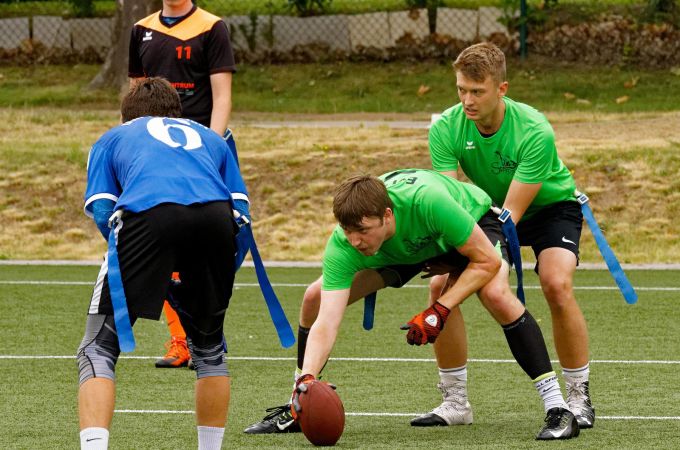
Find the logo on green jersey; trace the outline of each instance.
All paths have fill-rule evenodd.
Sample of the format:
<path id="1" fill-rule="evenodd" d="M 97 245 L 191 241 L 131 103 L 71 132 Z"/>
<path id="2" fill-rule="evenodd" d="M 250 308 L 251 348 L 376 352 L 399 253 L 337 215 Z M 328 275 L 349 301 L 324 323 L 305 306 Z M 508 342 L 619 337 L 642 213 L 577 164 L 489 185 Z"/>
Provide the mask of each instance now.
<path id="1" fill-rule="evenodd" d="M 424 236 L 426 237 L 415 238 L 414 240 L 406 239 L 403 240 L 407 251 L 410 255 L 414 255 L 428 245 L 433 241 L 433 236 Z"/>
<path id="2" fill-rule="evenodd" d="M 496 175 L 501 173 L 514 172 L 518 165 L 518 163 L 507 158 L 502 155 L 499 151 L 495 151 L 499 161 L 495 162 L 491 164 L 493 170 L 492 172 Z"/>

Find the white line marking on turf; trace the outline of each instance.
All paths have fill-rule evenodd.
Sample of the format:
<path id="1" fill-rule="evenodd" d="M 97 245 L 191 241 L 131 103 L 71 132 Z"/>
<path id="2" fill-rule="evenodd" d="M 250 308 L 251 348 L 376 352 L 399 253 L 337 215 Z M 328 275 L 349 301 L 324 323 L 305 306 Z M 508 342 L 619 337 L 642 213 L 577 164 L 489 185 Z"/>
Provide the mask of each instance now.
<path id="1" fill-rule="evenodd" d="M 680 416 L 599 416 L 598 414 L 597 419 L 608 420 L 680 420 Z M 424 413 L 397 413 L 375 412 L 377 413 L 369 412 L 346 412 L 346 416 L 358 416 L 387 417 L 415 417 Z"/>
<path id="2" fill-rule="evenodd" d="M 597 416 L 597 420 L 648 420 L 669 421 L 680 420 L 680 416 Z M 365 417 L 415 417 L 424 413 L 400 413 L 378 412 L 345 412 L 346 416 Z M 123 409 L 113 411 L 116 413 L 143 414 L 194 414 L 194 411 L 190 410 L 141 410 Z"/>
<path id="3" fill-rule="evenodd" d="M 62 285 L 66 286 L 71 285 L 93 285 L 95 281 L 62 281 L 40 280 L 0 280 L 0 285 L 4 284 L 9 285 Z M 663 287 L 655 286 L 643 287 L 639 286 L 634 288 L 638 291 L 680 291 L 680 287 Z M 574 286 L 574 290 L 618 290 L 619 288 L 615 286 Z M 310 284 L 304 283 L 272 283 L 272 287 L 306 287 Z M 238 288 L 259 287 L 259 283 L 235 283 L 234 286 Z M 403 288 L 427 288 L 430 286 L 423 284 L 407 284 Z M 524 289 L 538 290 L 542 288 L 537 285 L 525 285 Z"/>
<path id="4" fill-rule="evenodd" d="M 13 266 L 101 266 L 103 260 L 0 260 L 0 265 Z M 624 270 L 680 270 L 680 263 L 651 263 L 637 264 L 623 263 L 621 265 Z M 290 268 L 321 268 L 321 261 L 263 261 L 265 267 Z M 578 269 L 587 271 L 592 270 L 607 270 L 606 263 L 580 263 Z M 531 262 L 525 262 L 522 269 L 529 270 L 533 270 L 535 264 Z M 243 262 L 242 267 L 254 267 L 252 260 L 247 260 Z"/>
<path id="5" fill-rule="evenodd" d="M 381 358 L 375 357 L 331 357 L 330 361 L 359 362 L 404 362 L 427 363 L 435 362 L 435 358 L 393 358 L 385 357 Z M 680 361 L 670 360 L 591 360 L 590 362 L 594 364 L 605 364 L 642 365 L 646 364 L 651 365 L 655 364 L 662 365 L 673 365 L 680 364 Z M 4 359 L 11 360 L 52 359 L 74 359 L 76 355 L 0 355 L 0 360 Z M 295 361 L 296 357 L 267 357 L 245 356 L 228 356 L 228 360 L 253 361 Z M 478 359 L 472 358 L 467 361 L 471 363 L 503 363 L 516 364 L 515 359 Z M 161 355 L 151 356 L 126 356 L 119 356 L 119 359 L 142 360 L 157 360 Z M 550 362 L 557 363 L 557 359 Z"/>

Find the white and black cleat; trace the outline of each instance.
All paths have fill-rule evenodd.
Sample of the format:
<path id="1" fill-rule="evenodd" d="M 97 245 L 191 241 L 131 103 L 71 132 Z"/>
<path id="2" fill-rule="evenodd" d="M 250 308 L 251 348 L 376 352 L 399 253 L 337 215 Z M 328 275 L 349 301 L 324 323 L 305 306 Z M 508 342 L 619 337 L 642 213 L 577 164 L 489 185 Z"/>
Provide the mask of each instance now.
<path id="1" fill-rule="evenodd" d="M 262 420 L 247 427 L 244 432 L 248 434 L 263 434 L 286 433 L 291 433 L 300 432 L 301 430 L 299 425 L 293 418 L 290 411 L 290 404 L 266 409 L 268 413 Z"/>
<path id="2" fill-rule="evenodd" d="M 593 407 L 589 392 L 589 381 L 577 383 L 566 383 L 567 395 L 567 401 L 569 408 L 576 418 L 581 429 L 586 429 L 593 428 L 595 420 L 595 408 Z"/>
<path id="3" fill-rule="evenodd" d="M 546 440 L 569 439 L 579 436 L 580 429 L 576 418 L 572 412 L 563 408 L 553 408 L 548 410 L 545 420 L 545 425 L 536 436 L 536 440 Z"/>

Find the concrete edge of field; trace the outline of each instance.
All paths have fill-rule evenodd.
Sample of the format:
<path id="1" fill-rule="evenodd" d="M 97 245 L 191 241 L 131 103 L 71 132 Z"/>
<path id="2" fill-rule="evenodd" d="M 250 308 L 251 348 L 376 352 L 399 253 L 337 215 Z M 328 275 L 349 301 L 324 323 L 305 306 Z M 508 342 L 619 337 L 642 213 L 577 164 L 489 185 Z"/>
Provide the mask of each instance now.
<path id="1" fill-rule="evenodd" d="M 0 266 L 37 266 L 41 265 L 52 266 L 101 266 L 101 260 L 4 260 L 0 260 Z M 264 261 L 265 267 L 302 268 L 321 268 L 321 262 L 317 261 Z M 628 270 L 680 270 L 680 263 L 650 263 L 646 264 L 622 264 L 622 268 Z M 607 266 L 603 263 L 582 263 L 578 266 L 580 270 L 606 270 Z M 523 264 L 523 269 L 528 270 L 533 270 L 534 264 L 532 263 Z M 244 261 L 243 267 L 253 267 L 252 261 Z"/>

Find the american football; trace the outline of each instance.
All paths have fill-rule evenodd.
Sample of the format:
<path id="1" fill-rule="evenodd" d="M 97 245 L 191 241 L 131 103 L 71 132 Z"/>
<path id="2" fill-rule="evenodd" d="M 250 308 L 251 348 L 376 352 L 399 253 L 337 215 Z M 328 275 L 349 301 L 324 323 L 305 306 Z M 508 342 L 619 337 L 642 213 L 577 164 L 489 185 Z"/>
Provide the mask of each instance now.
<path id="1" fill-rule="evenodd" d="M 344 430 L 345 418 L 344 407 L 341 400 L 333 388 L 326 382 L 315 380 L 308 384 L 305 392 L 300 393 L 299 400 L 301 409 L 298 414 L 298 420 L 304 434 L 311 443 L 317 446 L 333 446 L 340 438 Z"/>

